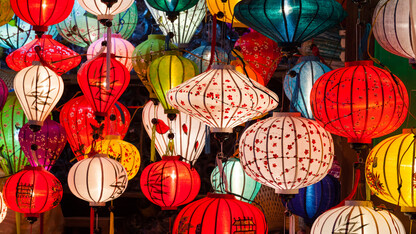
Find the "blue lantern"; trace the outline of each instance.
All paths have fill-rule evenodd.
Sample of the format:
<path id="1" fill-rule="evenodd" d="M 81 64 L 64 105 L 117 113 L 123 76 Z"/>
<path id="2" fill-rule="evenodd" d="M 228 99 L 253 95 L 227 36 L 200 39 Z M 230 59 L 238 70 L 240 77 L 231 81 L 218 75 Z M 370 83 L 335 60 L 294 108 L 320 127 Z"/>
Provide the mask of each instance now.
<path id="1" fill-rule="evenodd" d="M 203 45 L 191 51 L 191 53 L 184 56 L 185 58 L 189 59 L 195 63 L 201 72 L 201 73 L 206 71 L 209 65 L 211 57 L 211 46 L 205 45 L 203 43 Z M 215 50 L 215 55 L 213 64 L 227 63 L 228 59 L 228 55 L 226 51 L 220 47 L 216 47 Z"/>

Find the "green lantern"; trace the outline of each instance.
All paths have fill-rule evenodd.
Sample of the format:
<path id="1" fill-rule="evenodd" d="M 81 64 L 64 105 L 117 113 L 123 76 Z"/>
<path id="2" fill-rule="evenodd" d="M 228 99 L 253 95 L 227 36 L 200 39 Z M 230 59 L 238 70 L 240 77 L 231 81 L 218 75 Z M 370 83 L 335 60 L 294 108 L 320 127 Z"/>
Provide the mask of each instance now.
<path id="1" fill-rule="evenodd" d="M 167 12 L 169 19 L 172 21 L 176 20 L 176 18 L 179 14 L 179 12 L 187 10 L 193 7 L 197 4 L 199 0 L 145 0 L 150 6 L 158 10 L 162 11 Z"/>
<path id="2" fill-rule="evenodd" d="M 165 55 L 165 41 L 166 37 L 164 35 L 153 34 L 149 35 L 147 40 L 138 45 L 133 52 L 132 59 L 133 67 L 143 84 L 149 92 L 151 100 L 157 98 L 154 92 L 151 84 L 147 78 L 147 74 L 148 68 L 151 62 L 156 59 Z M 170 48 L 178 48 L 174 44 L 170 43 Z"/>
<path id="3" fill-rule="evenodd" d="M 176 51 L 166 51 L 166 55 L 158 58 L 151 63 L 148 69 L 148 78 L 152 85 L 155 93 L 158 99 L 164 108 L 166 114 L 174 114 L 179 112 L 174 109 L 167 103 L 166 98 L 166 93 L 171 89 L 177 86 L 185 81 L 198 75 L 199 71 L 195 63 L 190 60 L 183 57 L 180 52 Z"/>
<path id="4" fill-rule="evenodd" d="M 14 92 L 10 92 L 8 96 L 6 103 L 3 109 L 0 113 L 0 122 L 1 126 L 0 133 L 0 145 L 1 153 L 0 164 L 3 170 L 6 175 L 10 175 L 15 173 L 21 170 L 24 166 L 28 164 L 27 160 L 20 148 L 20 146 L 18 138 L 19 132 L 23 125 L 27 123 L 27 119 L 21 106 Z"/>

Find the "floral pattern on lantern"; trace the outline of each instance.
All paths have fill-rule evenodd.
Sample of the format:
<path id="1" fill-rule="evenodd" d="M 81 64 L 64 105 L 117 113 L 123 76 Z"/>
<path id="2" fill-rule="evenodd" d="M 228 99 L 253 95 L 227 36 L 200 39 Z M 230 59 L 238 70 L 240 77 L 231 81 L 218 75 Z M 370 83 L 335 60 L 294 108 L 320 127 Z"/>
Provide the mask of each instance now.
<path id="1" fill-rule="evenodd" d="M 2 223 L 6 217 L 7 213 L 7 206 L 4 201 L 2 192 L 0 192 L 0 223 Z"/>
<path id="2" fill-rule="evenodd" d="M 192 50 L 190 54 L 186 54 L 184 57 L 192 61 L 196 64 L 198 68 L 201 73 L 206 71 L 208 68 L 210 64 L 211 54 L 211 46 L 203 45 L 193 50 Z M 214 64 L 226 63 L 228 60 L 228 56 L 227 52 L 223 49 L 219 47 L 215 47 L 215 56 L 213 61 L 213 65 Z"/>
<path id="3" fill-rule="evenodd" d="M 113 20 L 114 16 L 125 11 L 136 2 L 133 0 L 112 1 L 94 0 L 77 0 L 80 6 L 86 10 L 88 12 L 96 16 L 98 20 L 106 19 L 111 20 Z"/>

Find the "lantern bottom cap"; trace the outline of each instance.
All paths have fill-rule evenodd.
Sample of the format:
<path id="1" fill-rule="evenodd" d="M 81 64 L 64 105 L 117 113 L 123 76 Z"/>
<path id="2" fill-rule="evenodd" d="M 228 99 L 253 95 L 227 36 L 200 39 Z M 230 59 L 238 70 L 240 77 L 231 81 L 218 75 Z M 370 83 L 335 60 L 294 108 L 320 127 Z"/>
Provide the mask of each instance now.
<path id="1" fill-rule="evenodd" d="M 231 133 L 233 132 L 233 128 L 210 128 L 210 131 L 213 133 Z"/>
<path id="2" fill-rule="evenodd" d="M 363 138 L 348 138 L 348 143 L 366 144 L 370 144 L 372 143 L 372 139 L 370 138 L 365 139 Z"/>
<path id="3" fill-rule="evenodd" d="M 161 207 L 161 210 L 177 210 L 177 207 Z"/>
<path id="4" fill-rule="evenodd" d="M 299 189 L 275 189 L 275 193 L 280 194 L 297 194 L 299 193 Z"/>
<path id="5" fill-rule="evenodd" d="M 38 213 L 24 213 L 24 217 L 27 218 L 39 218 L 40 214 Z"/>
<path id="6" fill-rule="evenodd" d="M 29 119 L 28 124 L 31 125 L 43 126 L 43 123 L 45 122 L 41 121 L 34 120 L 30 120 Z"/>
<path id="7" fill-rule="evenodd" d="M 112 20 L 114 19 L 114 15 L 108 14 L 104 14 L 102 15 L 97 15 L 97 20 Z"/>
<path id="8" fill-rule="evenodd" d="M 90 201 L 89 206 L 101 206 L 99 207 L 105 206 L 106 203 L 104 202 L 91 202 Z"/>

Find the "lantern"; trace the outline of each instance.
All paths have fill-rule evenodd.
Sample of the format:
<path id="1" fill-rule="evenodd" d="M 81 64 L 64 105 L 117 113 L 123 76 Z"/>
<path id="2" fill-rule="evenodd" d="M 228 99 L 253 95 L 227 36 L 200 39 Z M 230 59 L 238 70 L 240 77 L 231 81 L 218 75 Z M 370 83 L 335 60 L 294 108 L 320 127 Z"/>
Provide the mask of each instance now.
<path id="1" fill-rule="evenodd" d="M 233 66 L 221 65 L 214 65 L 211 69 L 195 77 L 168 91 L 167 97 L 168 103 L 178 110 L 198 119 L 210 126 L 212 132 L 232 132 L 232 128 L 253 118 L 261 115 L 277 107 L 278 103 L 278 97 L 273 92 L 235 70 Z"/>
<path id="2" fill-rule="evenodd" d="M 8 67 L 16 71 L 20 71 L 24 68 L 31 66 L 34 61 L 41 61 L 47 62 L 49 68 L 51 69 L 59 75 L 61 75 L 78 66 L 81 61 L 79 54 L 53 39 L 51 35 L 42 35 L 41 38 L 36 37 L 36 39 L 11 53 L 6 57 L 6 60 Z M 39 57 L 40 54 L 41 60 Z"/>
<path id="3" fill-rule="evenodd" d="M 194 62 L 181 56 L 179 52 L 175 51 L 167 51 L 165 55 L 156 59 L 149 65 L 148 72 L 148 78 L 152 85 L 156 95 L 161 104 L 164 108 L 166 113 L 178 113 L 178 111 L 173 109 L 166 101 L 166 93 L 171 89 L 181 84 L 185 81 L 199 74 L 199 70 Z"/>
<path id="4" fill-rule="evenodd" d="M 371 139 L 383 136 L 394 131 L 404 122 L 408 110 L 409 100 L 406 88 L 400 80 L 389 72 L 373 66 L 371 61 L 359 61 L 355 62 L 347 62 L 346 67 L 334 70 L 325 74 L 318 79 L 313 86 L 311 93 L 311 104 L 313 116 L 325 129 L 334 134 L 346 137 L 350 143 L 371 143 Z"/>
<path id="5" fill-rule="evenodd" d="M 122 139 L 126 135 L 131 119 L 130 113 L 127 108 L 118 102 L 111 106 L 106 117 L 101 125 L 95 120 L 93 108 L 83 95 L 72 99 L 65 104 L 61 110 L 60 115 L 60 122 L 65 129 L 69 143 L 74 153 L 78 160 L 83 159 L 86 154 L 86 150 L 92 143 L 94 134 L 100 133 L 102 139 L 108 135 L 120 135 Z"/>
<path id="6" fill-rule="evenodd" d="M 301 1 L 273 0 L 244 0 L 236 4 L 234 11 L 236 19 L 248 26 L 279 43 L 280 47 L 289 47 L 300 46 L 300 44 L 318 35 L 341 22 L 346 17 L 346 13 L 338 2 L 331 0 L 305 0 Z"/>
<path id="7" fill-rule="evenodd" d="M 2 110 L 5 105 L 6 101 L 7 101 L 8 93 L 8 88 L 5 82 L 0 77 L 0 111 Z"/>
<path id="8" fill-rule="evenodd" d="M 166 12 L 158 10 L 152 7 L 145 1 L 144 1 L 147 7 L 161 30 L 165 36 L 172 32 L 173 34 L 172 42 L 176 44 L 181 48 L 185 48 L 192 38 L 205 16 L 207 11 L 206 4 L 206 0 L 199 0 L 197 4 L 193 7 L 185 11 L 181 11 L 177 17 L 177 19 L 173 22 L 169 20 Z"/>
<path id="9" fill-rule="evenodd" d="M 135 177 L 140 168 L 141 159 L 140 154 L 136 147 L 132 144 L 128 142 L 121 140 L 121 136 L 117 135 L 107 135 L 104 139 L 95 143 L 94 149 L 89 148 L 86 153 L 87 155 L 92 149 L 99 154 L 104 154 L 117 161 L 122 164 L 126 171 L 128 176 L 128 181 Z"/>
<path id="10" fill-rule="evenodd" d="M 187 163 L 180 161 L 180 156 L 164 156 L 161 161 L 153 163 L 146 167 L 141 174 L 140 182 L 140 186 L 143 193 L 151 202 L 159 206 L 164 210 L 176 210 L 178 206 L 186 204 L 192 201 L 198 194 L 201 183 L 198 172 Z"/>
<path id="11" fill-rule="evenodd" d="M 60 181 L 52 174 L 41 167 L 36 167 L 26 166 L 25 169 L 9 177 L 3 188 L 3 194 L 5 203 L 10 209 L 20 213 L 24 213 L 25 217 L 30 221 L 35 221 L 39 214 L 50 210 L 58 205 L 62 199 L 63 191 Z"/>
<path id="12" fill-rule="evenodd" d="M 78 83 L 83 93 L 95 112 L 95 116 L 99 117 L 99 122 L 106 116 L 108 110 L 118 99 L 127 87 L 130 81 L 130 76 L 129 72 L 125 66 L 115 59 L 115 55 L 111 53 L 110 66 L 110 71 L 108 75 L 107 70 L 107 60 L 106 53 L 103 53 L 96 58 L 87 62 L 83 65 L 78 73 Z"/>
<path id="13" fill-rule="evenodd" d="M 147 4 L 156 9 L 162 11 L 167 12 L 168 18 L 172 21 L 176 20 L 176 18 L 179 13 L 179 12 L 187 10 L 195 6 L 198 2 L 198 0 L 177 0 L 173 1 L 169 0 L 144 0 L 148 3 Z"/>
<path id="14" fill-rule="evenodd" d="M 88 12 L 94 15 L 96 15 L 98 20 L 113 20 L 114 16 L 118 14 L 127 10 L 136 1 L 132 0 L 121 0 L 123 1 L 113 0 L 106 1 L 98 0 L 78 0 L 78 2 L 82 8 L 83 8 Z"/>
<path id="15" fill-rule="evenodd" d="M 16 94 L 33 130 L 36 131 L 40 128 L 34 126 L 42 126 L 43 122 L 53 109 L 63 94 L 64 84 L 62 78 L 49 68 L 41 65 L 32 65 L 32 66 L 25 68 L 18 72 L 14 80 L 14 87 Z"/>
<path id="16" fill-rule="evenodd" d="M 302 116 L 309 119 L 313 119 L 312 111 L 310 104 L 310 95 L 313 85 L 319 77 L 328 72 L 332 70 L 322 63 L 320 63 L 318 58 L 313 56 L 308 56 L 306 57 L 302 57 L 300 62 L 287 72 L 283 84 L 284 90 L 286 95 L 291 102 L 291 107 L 302 113 Z"/>
<path id="17" fill-rule="evenodd" d="M 49 171 L 55 163 L 58 158 L 63 150 L 67 141 L 66 136 L 65 129 L 58 123 L 52 120 L 46 119 L 41 129 L 37 132 L 33 132 L 30 128 L 29 124 L 25 124 L 20 130 L 19 135 L 19 142 L 23 151 L 29 162 L 31 166 L 35 167 L 40 166 L 44 168 Z"/>
<path id="18" fill-rule="evenodd" d="M 14 14 L 14 13 L 11 7 L 10 0 L 0 0 L 0 6 L 2 10 L 2 12 L 0 15 L 0 26 L 7 24 L 12 18 Z M 0 219 L 1 220 L 2 220 L 1 218 Z M 0 222 L 1 224 L 1 221 Z"/>
<path id="19" fill-rule="evenodd" d="M 90 206 L 105 206 L 105 202 L 113 200 L 122 195 L 127 187 L 128 180 L 127 177 L 127 173 L 123 166 L 118 162 L 103 154 L 98 154 L 94 156 L 80 161 L 72 166 L 68 174 L 68 185 L 71 192 L 77 197 L 90 203 Z"/>
<path id="20" fill-rule="evenodd" d="M 240 73 L 244 74 L 253 80 L 264 86 L 265 86 L 264 80 L 263 76 L 251 67 L 247 62 L 243 60 L 238 59 L 230 62 L 230 66 L 231 65 L 235 66 L 236 71 L 240 72 Z"/>
<path id="21" fill-rule="evenodd" d="M 246 28 L 247 26 L 242 23 L 235 18 L 234 15 L 234 8 L 237 3 L 241 1 L 242 0 L 208 0 L 207 2 L 208 8 L 212 15 L 216 14 L 217 15 L 217 19 L 224 22 L 232 24 L 233 27 L 241 27 Z"/>
<path id="22" fill-rule="evenodd" d="M 3 195 L 0 191 L 0 223 L 2 223 L 5 218 L 7 214 L 7 207 L 5 203 L 3 197 Z"/>
<path id="23" fill-rule="evenodd" d="M 83 47 L 89 46 L 93 42 L 102 37 L 106 34 L 106 27 L 98 21 L 96 16 L 89 13 L 79 5 L 78 0 L 75 0 L 74 7 L 69 17 L 60 23 L 56 25 L 60 35 L 67 41 L 78 46 Z M 136 4 L 134 4 L 123 13 L 115 15 L 112 21 L 112 32 L 119 34 L 125 39 L 129 38 L 133 33 L 138 21 L 138 12 Z"/>
<path id="24" fill-rule="evenodd" d="M 279 113 L 275 112 L 273 117 L 257 122 L 246 129 L 241 136 L 239 146 L 240 158 L 244 171 L 252 178 L 264 185 L 275 188 L 276 193 L 285 193 L 294 194 L 298 192 L 298 189 L 311 185 L 323 179 L 331 168 L 334 150 L 333 141 L 330 133 L 326 131 L 315 121 L 300 117 L 300 113 Z"/>
<path id="25" fill-rule="evenodd" d="M 244 171 L 242 167 L 238 158 L 230 158 L 227 162 L 223 163 L 222 170 L 223 175 L 226 179 L 226 182 L 224 182 L 219 167 L 215 167 L 211 174 L 211 184 L 216 194 L 217 193 L 226 193 L 228 192 L 236 196 L 236 199 L 246 202 L 251 203 L 254 199 L 261 188 L 261 184 L 257 182 L 247 175 Z"/>
<path id="26" fill-rule="evenodd" d="M 208 68 L 210 64 L 211 54 L 211 46 L 203 45 L 191 51 L 191 53 L 184 56 L 185 58 L 189 59 L 195 63 L 199 69 L 200 73 L 205 72 Z M 215 51 L 214 64 L 226 63 L 228 60 L 228 56 L 227 52 L 223 49 L 219 47 L 215 47 Z"/>
<path id="27" fill-rule="evenodd" d="M 374 209 L 371 201 L 346 201 L 346 205 L 344 206 L 329 210 L 320 216 L 318 218 L 313 224 L 311 231 L 311 233 L 317 234 L 338 233 L 349 233 L 376 234 L 386 233 L 399 234 L 406 233 L 403 225 L 398 218 L 388 211 L 381 209 Z"/>
<path id="28" fill-rule="evenodd" d="M 267 224 L 263 213 L 256 207 L 248 203 L 237 200 L 233 195 L 227 194 L 209 194 L 204 198 L 196 201 L 183 208 L 175 219 L 172 234 L 189 233 L 208 233 L 212 234 L 235 233 L 245 233 L 262 234 L 267 233 Z"/>
<path id="29" fill-rule="evenodd" d="M 111 46 L 112 46 L 111 50 L 115 55 L 117 60 L 121 63 L 126 67 L 128 71 L 131 71 L 133 67 L 131 58 L 132 56 L 133 51 L 135 48 L 130 42 L 122 38 L 121 35 L 117 34 L 113 34 L 111 38 Z M 101 50 L 103 41 L 107 41 L 107 37 L 104 33 L 104 37 L 94 42 L 89 46 L 87 54 L 87 59 L 89 60 L 93 58 Z M 107 49 L 105 48 L 103 52 L 104 53 L 106 53 Z"/>

